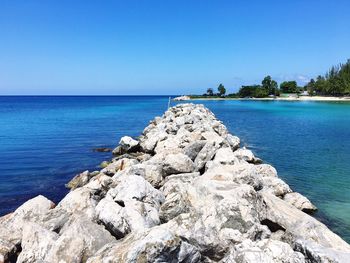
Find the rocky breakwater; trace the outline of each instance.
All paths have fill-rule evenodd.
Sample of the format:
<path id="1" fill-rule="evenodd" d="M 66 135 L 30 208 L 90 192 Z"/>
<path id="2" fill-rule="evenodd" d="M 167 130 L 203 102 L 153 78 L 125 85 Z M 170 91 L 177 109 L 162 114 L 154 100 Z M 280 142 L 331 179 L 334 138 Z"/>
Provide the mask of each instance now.
<path id="1" fill-rule="evenodd" d="M 350 246 L 325 226 L 308 214 L 316 209 L 307 198 L 295 192 L 277 176 L 277 172 L 272 166 L 265 164 L 248 149 L 240 148 L 240 138 L 231 135 L 223 124 L 203 105 L 183 104 L 169 109 L 162 117 L 157 117 L 147 126 L 137 141 L 127 136 L 122 138 L 120 144 L 113 152 L 118 155 L 109 162 L 105 162 L 102 170 L 91 173 L 87 171 L 76 176 L 68 185 L 72 190 L 56 205 L 41 195 L 26 202 L 13 213 L 0 218 L 0 262 L 86 262 L 90 263 L 107 262 L 223 262 L 350 262 Z"/>

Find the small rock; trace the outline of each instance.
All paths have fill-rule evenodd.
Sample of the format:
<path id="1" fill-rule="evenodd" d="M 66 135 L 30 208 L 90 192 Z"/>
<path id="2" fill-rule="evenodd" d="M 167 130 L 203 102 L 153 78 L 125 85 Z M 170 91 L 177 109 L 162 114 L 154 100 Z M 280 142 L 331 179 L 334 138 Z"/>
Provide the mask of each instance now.
<path id="1" fill-rule="evenodd" d="M 70 181 L 65 186 L 70 189 L 73 190 L 79 187 L 81 187 L 87 184 L 89 181 L 91 177 L 91 173 L 90 175 L 89 171 L 85 171 L 77 175 Z"/>

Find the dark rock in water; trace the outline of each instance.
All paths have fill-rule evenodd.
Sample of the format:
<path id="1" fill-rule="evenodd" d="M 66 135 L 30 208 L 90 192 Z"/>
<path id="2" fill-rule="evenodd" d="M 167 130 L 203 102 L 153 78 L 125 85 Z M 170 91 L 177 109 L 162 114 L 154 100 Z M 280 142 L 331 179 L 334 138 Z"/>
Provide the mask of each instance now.
<path id="1" fill-rule="evenodd" d="M 112 152 L 112 149 L 104 147 L 100 147 L 98 148 L 94 148 L 93 151 L 96 152 Z"/>

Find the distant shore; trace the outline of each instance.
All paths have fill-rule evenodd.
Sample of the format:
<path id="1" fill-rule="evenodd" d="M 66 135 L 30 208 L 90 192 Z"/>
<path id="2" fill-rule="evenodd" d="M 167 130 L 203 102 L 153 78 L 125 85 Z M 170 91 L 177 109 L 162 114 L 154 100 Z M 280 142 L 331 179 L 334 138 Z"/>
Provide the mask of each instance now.
<path id="1" fill-rule="evenodd" d="M 294 97 L 290 97 L 262 98 L 223 98 L 213 97 L 215 98 L 207 97 L 193 98 L 189 96 L 186 96 L 186 99 L 180 99 L 184 101 L 189 100 L 242 100 L 263 101 L 341 101 L 350 102 L 350 97 L 341 97 L 321 96 L 306 96 Z M 178 100 L 175 97 L 174 100 Z"/>

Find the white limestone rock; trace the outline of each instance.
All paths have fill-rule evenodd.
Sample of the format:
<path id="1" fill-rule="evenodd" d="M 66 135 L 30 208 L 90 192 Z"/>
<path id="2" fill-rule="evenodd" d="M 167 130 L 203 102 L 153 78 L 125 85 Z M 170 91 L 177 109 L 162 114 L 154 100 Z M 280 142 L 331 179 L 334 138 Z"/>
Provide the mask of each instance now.
<path id="1" fill-rule="evenodd" d="M 296 240 L 305 240 L 307 246 L 319 246 L 318 250 L 330 255 L 333 254 L 342 256 L 345 252 L 350 259 L 350 245 L 347 243 L 334 233 L 329 230 L 325 225 L 281 199 L 267 192 L 260 192 L 261 203 L 260 201 L 259 216 L 261 221 L 275 226 L 279 226 L 279 228 L 284 230 L 291 234 L 294 239 L 293 243 L 295 244 Z M 305 251 L 309 249 L 304 246 Z"/>
<path id="2" fill-rule="evenodd" d="M 114 262 L 118 263 L 145 262 L 185 262 L 194 263 L 201 262 L 201 256 L 197 248 L 183 240 L 178 236 L 175 235 L 170 231 L 162 227 L 155 227 L 142 233 L 133 233 L 125 238 L 120 242 L 108 244 L 100 250 L 86 262 L 91 263 Z"/>
<path id="3" fill-rule="evenodd" d="M 161 153 L 168 153 L 166 154 L 173 153 L 179 153 L 183 151 L 180 149 L 181 143 L 181 139 L 176 137 L 170 137 L 165 140 L 160 141 L 158 142 L 156 148 L 155 146 L 154 152 L 158 154 Z"/>
<path id="4" fill-rule="evenodd" d="M 256 170 L 256 171 L 260 176 L 265 177 L 277 177 L 277 173 L 276 169 L 272 166 L 268 164 L 258 164 L 254 166 Z"/>
<path id="5" fill-rule="evenodd" d="M 0 218 L 0 261 L 6 262 L 10 257 L 16 255 L 18 252 L 22 236 L 22 231 L 25 225 L 31 222 L 41 222 L 44 215 L 51 209 L 56 205 L 53 202 L 43 196 L 40 195 L 36 197 L 29 200 L 23 204 L 12 213 Z"/>
<path id="6" fill-rule="evenodd" d="M 105 168 L 101 170 L 101 173 L 103 173 L 109 176 L 113 176 L 114 175 L 119 171 L 121 171 L 127 168 L 137 164 L 140 163 L 135 159 L 124 158 L 111 162 L 113 163 L 108 164 Z"/>
<path id="7" fill-rule="evenodd" d="M 239 162 L 239 160 L 235 155 L 230 147 L 226 147 L 218 149 L 215 155 L 214 161 L 223 164 L 230 164 L 228 165 L 238 164 Z"/>
<path id="8" fill-rule="evenodd" d="M 164 201 L 164 197 L 163 193 L 156 189 L 141 176 L 133 175 L 122 175 L 116 179 L 116 184 L 117 186 L 111 189 L 107 193 L 106 198 L 108 198 L 115 201 L 115 202 L 120 201 L 126 202 L 127 201 L 135 200 L 150 204 L 158 209 Z"/>
<path id="9" fill-rule="evenodd" d="M 220 144 L 214 141 L 208 141 L 200 151 L 194 161 L 195 171 L 201 171 L 205 166 L 208 161 L 212 160 L 215 155 L 216 151 L 220 148 Z"/>
<path id="10" fill-rule="evenodd" d="M 279 178 L 275 177 L 261 177 L 261 180 L 263 187 L 262 191 L 268 192 L 274 194 L 275 196 L 282 197 L 289 193 L 293 192 L 292 191 L 289 186 L 289 185 Z"/>
<path id="11" fill-rule="evenodd" d="M 190 158 L 186 155 L 182 153 L 179 153 L 175 154 L 170 154 L 166 156 L 164 162 L 163 169 L 166 175 L 184 173 L 188 173 L 193 172 L 195 168 L 194 164 Z"/>
<path id="12" fill-rule="evenodd" d="M 298 193 L 294 192 L 290 193 L 288 193 L 284 196 L 283 200 L 290 204 L 294 206 L 298 209 L 303 211 L 307 213 L 311 213 L 317 210 L 316 206 L 315 206 L 304 196 Z"/>
<path id="13" fill-rule="evenodd" d="M 272 240 L 265 239 L 257 242 L 253 242 L 249 240 L 245 240 L 241 243 L 231 248 L 229 253 L 219 262 L 224 263 L 240 262 L 249 263 L 254 263 L 258 262 L 265 263 L 307 263 L 304 257 L 301 253 L 293 251 L 293 249 L 286 243 L 280 241 Z"/>
<path id="14" fill-rule="evenodd" d="M 204 140 L 196 140 L 191 142 L 183 149 L 183 153 L 189 157 L 192 161 L 194 161 L 198 154 L 204 146 L 206 143 L 206 141 Z"/>
<path id="15" fill-rule="evenodd" d="M 92 176 L 91 175 L 89 171 L 85 171 L 79 174 L 78 174 L 69 181 L 66 185 L 66 187 L 72 190 L 76 189 L 77 188 L 81 187 L 87 184 Z"/>
<path id="16" fill-rule="evenodd" d="M 23 230 L 21 244 L 22 250 L 17 260 L 17 263 L 34 263 L 38 262 L 43 261 L 49 251 L 54 245 L 59 236 L 57 233 L 48 230 L 36 223 L 28 223 L 24 226 Z"/>
<path id="17" fill-rule="evenodd" d="M 124 136 L 120 139 L 119 143 L 122 148 L 127 152 L 131 152 L 137 150 L 139 145 L 139 142 L 136 140 L 128 136 Z"/>
<path id="18" fill-rule="evenodd" d="M 247 149 L 244 147 L 239 149 L 235 151 L 234 152 L 235 156 L 240 159 L 246 161 L 250 163 L 258 164 L 262 162 L 261 161 L 259 158 L 255 157 L 252 151 Z"/>
<path id="19" fill-rule="evenodd" d="M 233 150 L 231 151 L 235 151 L 239 148 L 240 144 L 240 139 L 236 136 L 230 135 L 232 134 L 227 134 L 224 138 L 225 140 L 231 148 Z"/>
<path id="20" fill-rule="evenodd" d="M 97 204 L 98 200 L 96 200 L 96 196 L 94 195 L 94 191 L 84 187 L 80 188 L 74 189 L 76 190 L 70 192 L 61 200 L 57 206 L 58 209 L 62 209 L 66 211 L 67 213 L 71 214 L 84 213 L 87 217 L 92 218 L 96 217 L 95 216 L 95 208 Z"/>
<path id="21" fill-rule="evenodd" d="M 114 237 L 102 226 L 93 222 L 84 216 L 73 216 L 60 232 L 60 235 L 45 257 L 44 261 L 48 262 L 75 263 L 86 262 L 88 258 L 95 254 L 100 248 L 109 243 L 115 241 Z"/>

